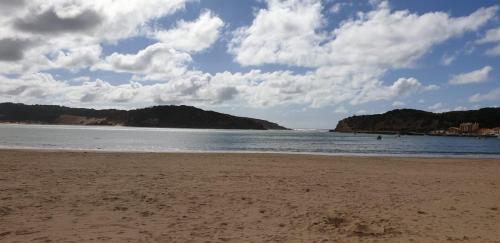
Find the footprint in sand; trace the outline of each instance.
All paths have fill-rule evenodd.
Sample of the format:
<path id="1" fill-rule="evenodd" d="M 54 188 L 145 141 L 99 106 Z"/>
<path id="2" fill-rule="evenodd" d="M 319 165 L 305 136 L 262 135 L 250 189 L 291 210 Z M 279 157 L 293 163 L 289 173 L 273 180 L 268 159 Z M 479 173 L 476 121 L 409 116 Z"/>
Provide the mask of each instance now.
<path id="1" fill-rule="evenodd" d="M 324 219 L 324 223 L 328 225 L 332 225 L 336 228 L 340 227 L 341 226 L 346 223 L 346 221 L 343 217 L 337 216 L 331 217 L 333 216 L 329 216 Z"/>
<path id="2" fill-rule="evenodd" d="M 11 214 L 13 210 L 11 208 L 7 207 L 0 207 L 0 217 L 7 216 Z"/>
<path id="3" fill-rule="evenodd" d="M 155 213 L 152 212 L 147 211 L 139 213 L 142 215 L 140 216 L 147 217 L 151 216 Z"/>
<path id="4" fill-rule="evenodd" d="M 113 210 L 114 211 L 126 211 L 129 209 L 127 207 L 119 206 L 115 206 Z"/>
<path id="5" fill-rule="evenodd" d="M 362 236 L 378 236 L 383 235 L 385 231 L 383 227 L 377 225 L 361 223 L 356 223 L 358 224 L 355 224 L 352 230 L 353 234 L 361 237 Z"/>

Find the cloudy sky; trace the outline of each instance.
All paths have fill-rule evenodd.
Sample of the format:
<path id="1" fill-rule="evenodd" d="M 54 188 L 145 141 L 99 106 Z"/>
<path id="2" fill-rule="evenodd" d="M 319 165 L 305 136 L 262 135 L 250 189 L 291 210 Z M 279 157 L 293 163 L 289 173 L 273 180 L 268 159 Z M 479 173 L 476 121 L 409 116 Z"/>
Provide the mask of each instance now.
<path id="1" fill-rule="evenodd" d="M 451 110 L 473 109 L 500 104 L 500 3 L 496 0 L 383 1 L 299 0 L 88 0 L 0 0 L 0 102 L 19 102 L 31 104 L 54 104 L 75 107 L 110 108 L 136 108 L 154 105 L 184 104 L 231 114 L 267 119 L 294 128 L 333 128 L 339 119 L 355 114 L 376 113 L 403 107 L 440 112 Z"/>

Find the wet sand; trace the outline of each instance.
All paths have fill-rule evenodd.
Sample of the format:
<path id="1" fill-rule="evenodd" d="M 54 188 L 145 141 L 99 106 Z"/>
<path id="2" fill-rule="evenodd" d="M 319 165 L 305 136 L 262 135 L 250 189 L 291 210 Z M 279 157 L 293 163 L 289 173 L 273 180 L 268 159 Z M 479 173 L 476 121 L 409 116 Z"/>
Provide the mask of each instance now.
<path id="1" fill-rule="evenodd" d="M 493 159 L 352 157 L 272 154 L 212 154 L 69 152 L 14 150 L 1 150 L 0 155 L 0 242 L 257 242 L 500 242 L 500 159 Z"/>

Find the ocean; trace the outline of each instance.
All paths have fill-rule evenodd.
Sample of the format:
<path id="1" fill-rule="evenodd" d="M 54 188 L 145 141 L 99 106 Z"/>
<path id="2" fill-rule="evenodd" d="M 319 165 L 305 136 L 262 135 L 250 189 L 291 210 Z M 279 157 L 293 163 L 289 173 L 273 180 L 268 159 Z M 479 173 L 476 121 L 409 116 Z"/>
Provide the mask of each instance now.
<path id="1" fill-rule="evenodd" d="M 194 129 L 151 128 L 96 126 L 35 125 L 5 124 L 0 124 L 0 148 L 33 149 L 97 150 L 108 151 L 149 152 L 264 152 L 287 153 L 361 155 L 418 156 L 461 156 L 484 157 L 500 157 L 500 138 L 492 138 L 450 137 L 381 135 L 383 140 L 377 140 L 377 134 L 332 133 L 325 130 L 300 130 L 278 131 Z"/>

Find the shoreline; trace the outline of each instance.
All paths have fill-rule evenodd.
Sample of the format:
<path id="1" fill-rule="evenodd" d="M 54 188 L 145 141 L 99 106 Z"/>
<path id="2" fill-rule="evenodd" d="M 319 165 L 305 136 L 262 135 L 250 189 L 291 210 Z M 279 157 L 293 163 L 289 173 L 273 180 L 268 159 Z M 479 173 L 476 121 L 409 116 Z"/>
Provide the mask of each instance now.
<path id="1" fill-rule="evenodd" d="M 222 154 L 265 155 L 295 155 L 318 156 L 335 157 L 372 158 L 410 158 L 447 159 L 445 158 L 454 159 L 500 159 L 500 154 L 472 154 L 468 153 L 462 154 L 456 154 L 452 153 L 448 154 L 439 153 L 421 154 L 413 154 L 367 153 L 332 153 L 310 152 L 298 152 L 276 151 L 261 151 L 239 150 L 228 150 L 230 151 L 218 150 L 209 151 L 203 150 L 173 150 L 157 151 L 135 150 L 123 150 L 101 149 L 84 149 L 62 148 L 50 148 L 28 147 L 4 147 L 0 146 L 0 152 L 12 150 L 14 151 L 39 152 L 68 152 L 107 153 L 139 154 Z"/>
<path id="2" fill-rule="evenodd" d="M 330 129 L 328 132 L 342 133 L 349 134 L 361 134 L 382 135 L 386 135 L 407 136 L 425 136 L 446 137 L 457 137 L 478 138 L 485 139 L 496 138 L 500 138 L 498 135 L 485 135 L 469 133 L 470 134 L 437 134 L 430 132 L 409 132 L 387 131 L 338 131 Z"/>
<path id="3" fill-rule="evenodd" d="M 128 153 L 68 151 L 0 150 L 0 242 L 187 242 L 322 242 L 422 242 L 467 241 L 494 242 L 500 238 L 500 232 L 495 230 L 500 224 L 500 159 L 371 157 L 355 157 L 281 154 L 203 153 Z"/>

